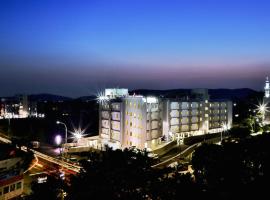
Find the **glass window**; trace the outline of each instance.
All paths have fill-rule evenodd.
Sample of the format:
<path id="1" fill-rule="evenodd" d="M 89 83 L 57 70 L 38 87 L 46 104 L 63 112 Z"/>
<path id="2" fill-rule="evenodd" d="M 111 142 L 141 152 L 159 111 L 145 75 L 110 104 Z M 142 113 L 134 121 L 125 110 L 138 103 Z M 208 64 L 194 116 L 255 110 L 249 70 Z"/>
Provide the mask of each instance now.
<path id="1" fill-rule="evenodd" d="M 4 187 L 4 189 L 3 193 L 5 194 L 9 192 L 9 186 L 5 186 L 7 187 Z"/>
<path id="2" fill-rule="evenodd" d="M 15 184 L 11 184 L 13 185 L 10 185 L 10 192 L 14 191 L 15 189 Z"/>
<path id="3" fill-rule="evenodd" d="M 20 189 L 21 187 L 21 182 L 18 182 L 16 185 L 16 189 Z"/>

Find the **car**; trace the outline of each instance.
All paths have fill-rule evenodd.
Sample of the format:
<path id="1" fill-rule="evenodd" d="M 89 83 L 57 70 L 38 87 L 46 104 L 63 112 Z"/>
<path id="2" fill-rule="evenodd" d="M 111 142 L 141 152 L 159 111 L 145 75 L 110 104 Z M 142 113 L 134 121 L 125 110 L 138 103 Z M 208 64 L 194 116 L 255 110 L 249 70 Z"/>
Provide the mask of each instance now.
<path id="1" fill-rule="evenodd" d="M 32 148 L 36 149 L 40 147 L 40 142 L 38 141 L 31 141 L 30 143 Z"/>
<path id="2" fill-rule="evenodd" d="M 148 153 L 148 157 L 155 159 L 158 159 L 158 154 L 152 153 Z"/>
<path id="3" fill-rule="evenodd" d="M 40 183 L 38 184 L 43 183 L 47 182 L 47 176 L 41 176 L 37 178 L 37 183 Z"/>
<path id="4" fill-rule="evenodd" d="M 176 161 L 174 162 L 172 162 L 172 163 L 168 165 L 168 167 L 175 168 L 178 166 L 178 162 Z"/>

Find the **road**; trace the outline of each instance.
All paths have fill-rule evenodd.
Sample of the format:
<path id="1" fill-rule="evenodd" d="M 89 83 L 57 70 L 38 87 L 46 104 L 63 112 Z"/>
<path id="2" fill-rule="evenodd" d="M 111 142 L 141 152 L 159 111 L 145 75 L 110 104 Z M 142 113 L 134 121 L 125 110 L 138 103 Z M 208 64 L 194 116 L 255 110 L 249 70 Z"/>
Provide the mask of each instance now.
<path id="1" fill-rule="evenodd" d="M 195 149 L 203 143 L 205 142 L 208 143 L 215 143 L 219 141 L 220 141 L 220 137 L 215 137 L 217 138 L 212 138 L 207 140 L 196 143 L 190 146 L 182 146 L 181 149 L 182 150 L 181 152 L 166 159 L 156 164 L 151 166 L 151 167 L 156 168 L 162 168 L 166 167 L 174 162 L 182 163 L 180 162 L 182 162 L 189 156 L 193 153 Z"/>
<path id="2" fill-rule="evenodd" d="M 26 152 L 29 150 L 33 152 L 35 156 L 39 159 L 44 160 L 49 163 L 52 163 L 60 166 L 60 167 L 70 171 L 70 173 L 79 173 L 81 168 L 80 166 L 69 163 L 64 161 L 45 154 L 33 149 L 30 149 L 24 146 L 22 146 L 21 149 L 22 150 Z M 9 138 L 5 137 L 2 135 L 0 135 L 0 141 L 1 141 L 5 143 L 11 143 L 11 140 Z"/>

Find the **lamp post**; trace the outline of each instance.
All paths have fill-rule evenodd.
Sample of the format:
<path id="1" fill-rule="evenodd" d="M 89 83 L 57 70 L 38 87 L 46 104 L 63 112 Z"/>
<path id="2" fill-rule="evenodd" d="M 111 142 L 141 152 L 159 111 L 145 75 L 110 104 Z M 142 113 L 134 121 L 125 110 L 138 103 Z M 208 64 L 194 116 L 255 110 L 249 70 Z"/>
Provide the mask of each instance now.
<path id="1" fill-rule="evenodd" d="M 56 124 L 60 124 L 64 125 L 65 129 L 65 145 L 67 142 L 67 128 L 66 124 L 60 121 L 56 121 Z"/>
<path id="2" fill-rule="evenodd" d="M 220 143 L 222 143 L 223 137 L 222 133 L 224 132 L 224 134 L 227 129 L 228 129 L 227 124 L 223 124 L 222 127 L 221 135 L 221 139 Z"/>
<path id="3" fill-rule="evenodd" d="M 60 150 L 60 156 L 62 156 L 62 151 L 60 146 L 62 141 L 62 137 L 60 135 L 56 135 L 55 138 L 55 142 L 57 146 Z"/>

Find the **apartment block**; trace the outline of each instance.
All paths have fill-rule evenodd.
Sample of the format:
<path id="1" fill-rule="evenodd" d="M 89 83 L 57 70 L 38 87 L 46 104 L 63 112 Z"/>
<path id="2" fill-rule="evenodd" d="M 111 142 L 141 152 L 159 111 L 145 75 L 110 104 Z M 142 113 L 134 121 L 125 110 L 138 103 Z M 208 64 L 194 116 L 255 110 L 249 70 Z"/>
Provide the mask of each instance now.
<path id="1" fill-rule="evenodd" d="M 133 146 L 141 149 L 146 148 L 153 149 L 164 141 L 166 141 L 193 136 L 195 135 L 208 134 L 222 131 L 231 127 L 232 123 L 232 103 L 229 101 L 210 101 L 208 95 L 208 91 L 204 89 L 196 90 L 192 91 L 194 98 L 176 99 L 170 99 L 151 96 L 129 95 L 127 89 L 105 89 L 105 96 L 101 97 L 99 116 L 99 133 L 102 144 L 110 146 L 114 148 L 127 148 Z"/>

